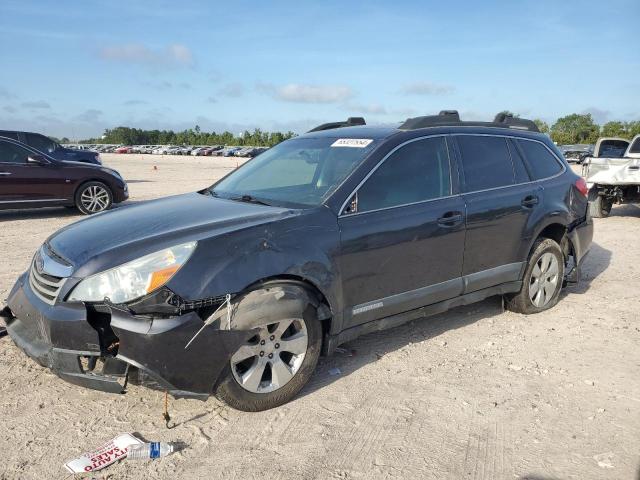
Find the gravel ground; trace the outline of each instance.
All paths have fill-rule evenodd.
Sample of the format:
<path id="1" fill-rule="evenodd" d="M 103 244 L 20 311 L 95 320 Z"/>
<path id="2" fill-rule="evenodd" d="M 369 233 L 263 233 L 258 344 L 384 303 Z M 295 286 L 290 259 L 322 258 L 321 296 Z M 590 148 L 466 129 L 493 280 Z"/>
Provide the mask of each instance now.
<path id="1" fill-rule="evenodd" d="M 264 478 L 294 479 L 305 478 L 598 479 L 640 479 L 640 325 L 638 321 L 640 290 L 640 209 L 635 206 L 617 206 L 609 219 L 596 220 L 594 244 L 583 271 L 583 283 L 565 290 L 559 305 L 549 312 L 530 317 L 503 311 L 499 297 L 355 340 L 334 356 L 322 359 L 313 380 L 292 403 L 263 413 L 242 413 L 223 406 L 216 400 L 170 400 L 170 411 L 176 426 L 168 431 L 162 419 L 163 394 L 132 385 L 126 395 L 116 396 L 67 384 L 23 355 L 7 337 L 0 339 L 0 479 L 66 478 L 62 463 L 122 432 L 136 432 L 146 440 L 183 441 L 188 448 L 165 459 L 138 463 L 121 462 L 104 469 L 97 478 Z M 105 163 L 118 169 L 129 182 L 132 202 L 200 189 L 236 166 L 234 159 L 103 155 Z M 5 298 L 17 276 L 26 268 L 34 251 L 53 231 L 82 217 L 64 208 L 33 211 L 0 212 L 0 243 L 4 257 L 0 271 L 0 298 Z"/>

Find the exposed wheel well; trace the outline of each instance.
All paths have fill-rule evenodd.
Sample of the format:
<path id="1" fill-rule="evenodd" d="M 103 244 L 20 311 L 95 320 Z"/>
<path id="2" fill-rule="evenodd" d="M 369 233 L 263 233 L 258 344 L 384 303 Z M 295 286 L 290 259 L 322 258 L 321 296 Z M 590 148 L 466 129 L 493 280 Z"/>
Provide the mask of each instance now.
<path id="1" fill-rule="evenodd" d="M 542 237 L 551 239 L 555 241 L 562 246 L 563 239 L 567 232 L 567 228 L 563 225 L 556 223 L 549 225 L 542 230 L 538 236 L 538 238 Z"/>
<path id="2" fill-rule="evenodd" d="M 554 240 L 560 247 L 565 259 L 565 266 L 574 253 L 572 242 L 567 234 L 567 227 L 561 224 L 555 223 L 547 226 L 541 231 L 537 238 L 548 238 Z"/>
<path id="3" fill-rule="evenodd" d="M 326 297 L 316 285 L 302 277 L 288 274 L 285 274 L 262 279 L 249 286 L 247 290 L 262 286 L 269 283 L 283 283 L 296 284 L 311 293 L 318 303 L 318 316 L 322 326 L 323 336 L 329 333 L 333 316 L 333 312 L 330 304 Z"/>

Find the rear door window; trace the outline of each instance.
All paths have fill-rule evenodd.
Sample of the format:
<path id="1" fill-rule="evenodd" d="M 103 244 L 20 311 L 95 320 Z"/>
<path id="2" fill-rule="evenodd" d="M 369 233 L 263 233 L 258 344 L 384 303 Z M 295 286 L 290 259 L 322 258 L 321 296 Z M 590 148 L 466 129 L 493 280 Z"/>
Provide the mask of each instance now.
<path id="1" fill-rule="evenodd" d="M 505 137 L 470 135 L 458 135 L 456 136 L 462 159 L 462 164 L 464 176 L 465 192 L 471 192 L 512 185 L 515 183 L 514 169 Z"/>
<path id="2" fill-rule="evenodd" d="M 17 145 L 4 141 L 0 141 L 0 163 L 19 164 L 26 164 L 28 155 L 31 153 L 29 151 Z"/>
<path id="3" fill-rule="evenodd" d="M 434 137 L 411 142 L 395 151 L 374 172 L 360 188 L 357 194 L 358 212 L 363 212 L 410 204 L 451 195 L 450 168 L 448 152 L 445 137 Z"/>
<path id="4" fill-rule="evenodd" d="M 562 165 L 541 142 L 519 139 L 516 141 L 524 154 L 530 172 L 534 180 L 537 180 L 552 177 L 562 171 Z"/>
<path id="5" fill-rule="evenodd" d="M 55 151 L 57 145 L 54 141 L 47 137 L 43 135 L 39 134 L 27 133 L 26 136 L 27 141 L 26 142 L 28 145 L 42 152 L 47 153 L 51 153 Z"/>

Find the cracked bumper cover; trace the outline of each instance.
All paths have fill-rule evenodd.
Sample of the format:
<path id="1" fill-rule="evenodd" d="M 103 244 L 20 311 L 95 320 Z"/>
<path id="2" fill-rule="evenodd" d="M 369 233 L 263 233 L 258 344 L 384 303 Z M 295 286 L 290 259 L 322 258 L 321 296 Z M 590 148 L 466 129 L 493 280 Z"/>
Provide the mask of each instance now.
<path id="1" fill-rule="evenodd" d="M 88 322 L 86 309 L 82 303 L 57 303 L 52 306 L 41 301 L 30 290 L 27 274 L 23 274 L 15 284 L 8 298 L 8 309 L 3 310 L 9 335 L 18 347 L 40 364 L 70 383 L 112 393 L 124 393 L 123 378 L 135 368 L 138 372 L 138 381 L 143 385 L 168 391 L 177 397 L 206 397 L 210 395 L 233 354 L 241 344 L 253 335 L 252 330 L 220 330 L 213 327 L 206 328 L 185 351 L 185 345 L 203 325 L 203 321 L 193 312 L 165 319 L 151 319 L 136 317 L 128 313 L 112 309 L 110 326 L 120 342 L 116 357 L 104 356 L 104 344 L 101 348 L 99 333 Z M 82 363 L 88 358 L 105 358 L 102 371 L 88 370 Z"/>

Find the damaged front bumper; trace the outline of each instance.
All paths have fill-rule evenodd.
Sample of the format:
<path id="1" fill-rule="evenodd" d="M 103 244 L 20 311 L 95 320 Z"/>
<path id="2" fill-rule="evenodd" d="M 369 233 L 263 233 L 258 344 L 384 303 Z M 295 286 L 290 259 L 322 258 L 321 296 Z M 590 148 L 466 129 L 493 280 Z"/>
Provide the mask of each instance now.
<path id="1" fill-rule="evenodd" d="M 140 317 L 116 308 L 107 308 L 105 313 L 94 313 L 82 303 L 57 302 L 54 306 L 45 303 L 32 292 L 26 272 L 18 279 L 9 296 L 7 308 L 2 311 L 9 334 L 17 346 L 41 365 L 50 369 L 61 378 L 73 384 L 112 393 L 124 393 L 128 380 L 153 388 L 169 391 L 174 397 L 198 397 L 204 399 L 210 395 L 234 352 L 255 333 L 250 330 L 222 330 L 213 326 L 205 329 L 186 350 L 185 346 L 203 324 L 203 320 L 194 311 L 166 318 Z"/>

